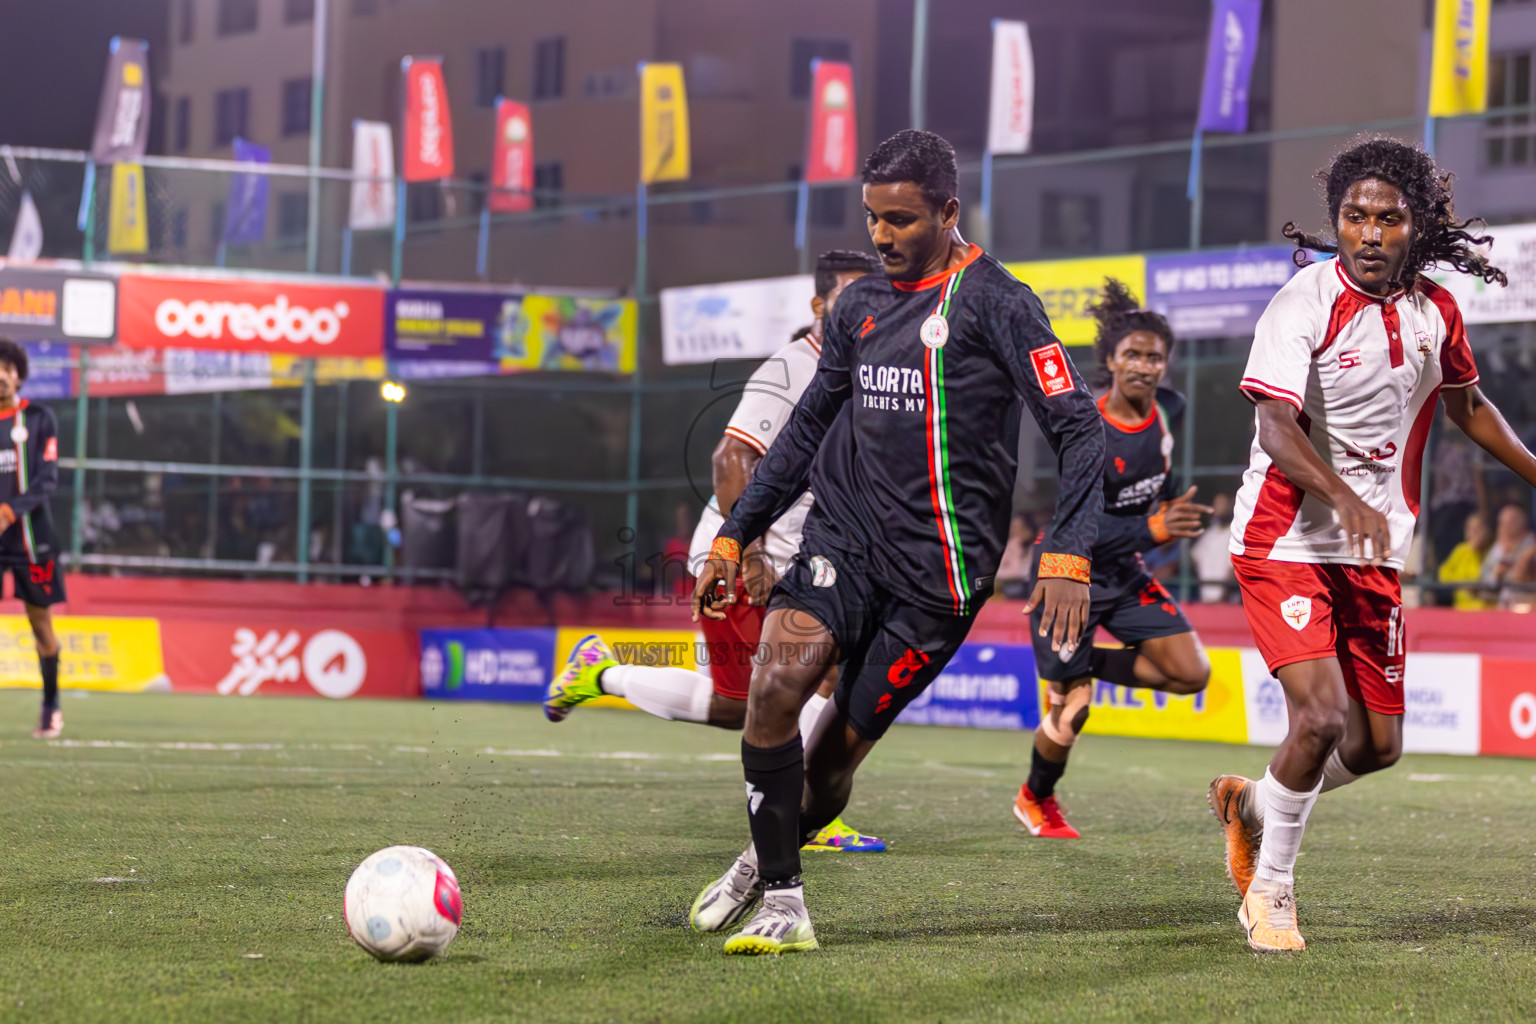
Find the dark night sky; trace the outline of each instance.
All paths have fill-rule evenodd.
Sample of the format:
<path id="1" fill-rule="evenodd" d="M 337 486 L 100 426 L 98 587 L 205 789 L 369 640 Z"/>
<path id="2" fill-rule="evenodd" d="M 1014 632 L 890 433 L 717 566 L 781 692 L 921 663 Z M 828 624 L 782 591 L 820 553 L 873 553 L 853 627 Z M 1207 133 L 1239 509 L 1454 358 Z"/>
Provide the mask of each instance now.
<path id="1" fill-rule="evenodd" d="M 110 38 L 116 34 L 149 40 L 151 67 L 165 47 L 169 0 L 0 0 L 0 103 L 0 142 L 17 145 L 88 149 Z M 151 151 L 159 150 L 157 122 L 164 118 L 152 118 Z"/>

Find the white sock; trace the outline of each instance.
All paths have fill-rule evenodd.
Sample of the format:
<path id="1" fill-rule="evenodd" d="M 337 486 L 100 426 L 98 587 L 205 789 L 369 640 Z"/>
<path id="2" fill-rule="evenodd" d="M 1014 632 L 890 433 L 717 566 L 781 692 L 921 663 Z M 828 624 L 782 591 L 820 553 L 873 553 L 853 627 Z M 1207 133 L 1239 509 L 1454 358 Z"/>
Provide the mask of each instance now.
<path id="1" fill-rule="evenodd" d="M 714 688 L 710 675 L 674 667 L 615 665 L 603 670 L 599 683 L 605 693 L 624 698 L 642 710 L 662 719 L 706 723 Z"/>
<path id="2" fill-rule="evenodd" d="M 1336 746 L 1325 763 L 1322 780 L 1321 792 L 1328 792 L 1358 780 L 1361 776 L 1350 771 L 1343 763 L 1339 751 Z"/>
<path id="3" fill-rule="evenodd" d="M 1321 782 L 1309 792 L 1294 791 L 1280 784 L 1267 769 L 1261 794 L 1266 804 L 1264 830 L 1256 873 L 1257 877 L 1269 882 L 1289 885 L 1294 884 L 1294 865 L 1297 858 L 1307 818 L 1321 788 Z"/>
<path id="4" fill-rule="evenodd" d="M 822 710 L 828 702 L 829 698 L 814 693 L 803 707 L 799 719 L 799 728 L 803 743 L 808 744 L 814 728 L 820 716 Z"/>

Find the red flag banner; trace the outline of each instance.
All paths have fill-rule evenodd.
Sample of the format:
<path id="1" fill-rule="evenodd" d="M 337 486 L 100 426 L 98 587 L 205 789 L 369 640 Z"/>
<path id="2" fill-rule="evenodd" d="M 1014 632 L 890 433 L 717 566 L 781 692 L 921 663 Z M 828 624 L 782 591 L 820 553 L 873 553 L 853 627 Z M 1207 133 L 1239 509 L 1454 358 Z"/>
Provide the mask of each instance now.
<path id="1" fill-rule="evenodd" d="M 855 174 L 858 137 L 855 110 L 852 68 L 848 63 L 817 60 L 812 65 L 813 80 L 810 141 L 804 180 L 811 183 L 852 178 Z"/>
<path id="2" fill-rule="evenodd" d="M 534 177 L 533 138 L 530 113 L 527 105 L 507 99 L 500 99 L 496 111 L 496 134 L 492 165 L 492 190 L 487 201 L 492 212 L 515 212 L 531 209 Z"/>
<path id="3" fill-rule="evenodd" d="M 454 170 L 454 149 L 447 91 L 440 59 L 407 58 L 404 64 L 406 95 L 403 136 L 404 140 L 403 175 L 407 182 L 431 181 L 452 177 Z"/>

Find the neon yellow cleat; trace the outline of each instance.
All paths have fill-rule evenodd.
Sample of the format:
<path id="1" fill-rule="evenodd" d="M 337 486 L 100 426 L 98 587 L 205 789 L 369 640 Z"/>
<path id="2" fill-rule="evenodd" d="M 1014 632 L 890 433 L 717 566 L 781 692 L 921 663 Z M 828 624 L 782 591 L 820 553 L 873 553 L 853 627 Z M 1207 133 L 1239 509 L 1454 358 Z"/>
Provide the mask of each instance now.
<path id="1" fill-rule="evenodd" d="M 840 816 L 825 827 L 801 849 L 808 851 L 835 852 L 883 852 L 887 848 L 884 841 L 874 836 L 863 835 L 845 824 Z"/>
<path id="2" fill-rule="evenodd" d="M 743 930 L 725 943 L 723 950 L 726 955 L 776 955 L 789 952 L 814 950 L 820 947 L 803 901 L 803 886 L 765 891 L 762 906 Z"/>
<path id="3" fill-rule="evenodd" d="M 598 635 L 592 634 L 581 639 L 572 650 L 565 665 L 550 683 L 544 707 L 546 717 L 552 722 L 561 722 L 573 707 L 604 695 L 599 683 L 600 672 L 618 663 L 610 650 Z"/>

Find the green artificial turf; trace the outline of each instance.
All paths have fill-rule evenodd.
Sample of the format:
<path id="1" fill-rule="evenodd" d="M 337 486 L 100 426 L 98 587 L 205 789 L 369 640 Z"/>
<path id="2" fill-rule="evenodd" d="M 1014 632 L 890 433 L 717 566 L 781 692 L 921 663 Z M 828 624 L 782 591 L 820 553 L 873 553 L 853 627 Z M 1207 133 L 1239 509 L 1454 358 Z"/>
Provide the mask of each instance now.
<path id="1" fill-rule="evenodd" d="M 1082 841 L 1029 840 L 1009 812 L 1028 752 L 1028 735 L 898 726 L 862 769 L 848 821 L 891 842 L 889 854 L 807 854 L 807 898 L 823 949 L 776 959 L 724 958 L 721 935 L 696 935 L 685 926 L 689 902 L 746 844 L 738 736 L 621 711 L 582 709 L 555 727 L 535 707 L 149 695 L 69 697 L 64 741 L 30 741 L 35 693 L 0 693 L 0 765 L 6 792 L 0 808 L 0 1021 L 692 1021 L 795 1022 L 1000 1020 L 1503 1021 L 1536 1020 L 1536 762 L 1410 755 L 1393 771 L 1322 798 L 1312 816 L 1298 870 L 1305 954 L 1259 957 L 1246 949 L 1204 791 L 1219 771 L 1261 772 L 1267 753 L 1259 748 L 1089 737 L 1081 743 L 1060 794 Z M 429 846 L 454 866 L 464 888 L 465 924 L 444 958 L 419 966 L 377 964 L 347 939 L 340 908 L 347 875 L 368 852 L 397 842 Z"/>

